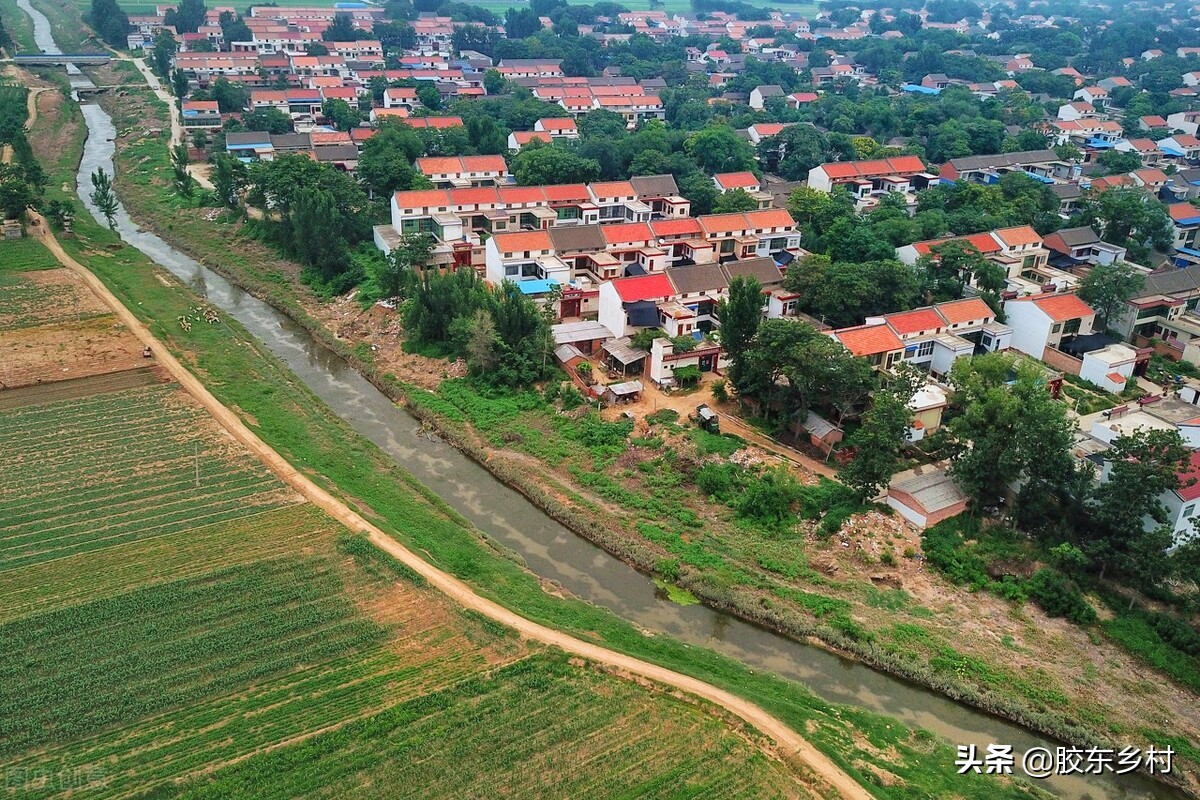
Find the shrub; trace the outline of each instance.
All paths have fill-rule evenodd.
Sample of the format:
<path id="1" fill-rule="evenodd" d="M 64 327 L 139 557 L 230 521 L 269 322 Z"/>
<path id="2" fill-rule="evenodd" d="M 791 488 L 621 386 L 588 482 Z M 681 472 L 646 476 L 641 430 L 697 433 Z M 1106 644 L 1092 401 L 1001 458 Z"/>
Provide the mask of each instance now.
<path id="1" fill-rule="evenodd" d="M 676 558 L 660 558 L 656 563 L 656 572 L 664 578 L 671 581 L 677 580 L 680 575 L 680 561 Z"/>
<path id="2" fill-rule="evenodd" d="M 1050 616 L 1063 617 L 1079 624 L 1089 624 L 1096 621 L 1097 617 L 1095 610 L 1086 600 L 1075 584 L 1055 569 L 1047 567 L 1039 570 L 1030 578 L 1026 585 L 1029 596 Z"/>
<path id="3" fill-rule="evenodd" d="M 696 486 L 707 496 L 722 502 L 731 502 L 736 496 L 737 478 L 734 465 L 727 464 L 706 464 L 697 471 L 694 478 Z"/>
<path id="4" fill-rule="evenodd" d="M 966 527 L 974 535 L 978 530 L 978 521 L 968 518 L 957 517 L 944 521 L 926 530 L 922 535 L 923 549 L 928 563 L 956 584 L 967 584 L 976 589 L 986 587 L 990 580 L 986 570 L 986 563 L 980 555 L 967 547 L 962 528 Z"/>
<path id="5" fill-rule="evenodd" d="M 560 392 L 560 397 L 563 410 L 570 410 L 577 408 L 585 403 L 585 397 L 578 389 L 571 385 L 564 385 Z"/>
<path id="6" fill-rule="evenodd" d="M 645 417 L 647 424 L 654 425 L 664 423 L 673 423 L 678 421 L 680 417 L 679 413 L 672 409 L 666 408 L 653 412 Z"/>
<path id="7" fill-rule="evenodd" d="M 726 383 L 724 379 L 717 379 L 711 383 L 711 392 L 715 401 L 719 403 L 723 403 L 727 401 L 729 397 Z"/>
<path id="8" fill-rule="evenodd" d="M 800 487 L 795 478 L 785 467 L 780 467 L 750 482 L 743 491 L 735 509 L 738 516 L 768 527 L 780 527 L 795 522 L 792 507 L 799 497 Z"/>

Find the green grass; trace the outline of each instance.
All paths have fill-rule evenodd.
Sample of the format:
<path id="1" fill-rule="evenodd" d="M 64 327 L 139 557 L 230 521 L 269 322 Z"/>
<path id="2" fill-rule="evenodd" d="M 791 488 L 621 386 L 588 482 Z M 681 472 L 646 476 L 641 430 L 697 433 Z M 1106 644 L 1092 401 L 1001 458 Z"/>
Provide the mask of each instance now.
<path id="1" fill-rule="evenodd" d="M 23 53 L 27 54 L 39 52 L 33 37 L 33 24 L 31 19 L 25 12 L 20 9 L 15 0 L 0 0 L 0 16 L 9 35 L 15 44 L 14 53 Z"/>
<path id="2" fill-rule="evenodd" d="M 0 240 L 0 278 L 7 273 L 15 273 L 59 268 L 60 266 L 51 253 L 36 239 L 29 237 L 12 240 Z"/>
<path id="3" fill-rule="evenodd" d="M 6 456 L 0 463 L 0 571 L 237 518 L 294 501 L 281 482 L 245 451 L 227 454 L 227 443 L 214 427 L 197 427 L 205 417 L 200 406 L 183 398 L 174 385 L 159 385 L 19 408 L 0 413 L 0 449 Z M 71 448 L 57 449 L 64 440 L 73 443 Z"/>

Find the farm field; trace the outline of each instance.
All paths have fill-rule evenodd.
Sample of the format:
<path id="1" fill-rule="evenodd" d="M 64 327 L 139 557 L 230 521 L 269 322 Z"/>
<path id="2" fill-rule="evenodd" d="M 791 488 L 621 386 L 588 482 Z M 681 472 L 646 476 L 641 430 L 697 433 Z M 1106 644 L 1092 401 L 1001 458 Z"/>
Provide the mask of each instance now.
<path id="1" fill-rule="evenodd" d="M 567 786 L 574 797 L 646 796 L 809 797 L 790 767 L 763 754 L 756 735 L 703 708 L 520 640 L 509 629 L 464 611 L 294 493 L 227 433 L 179 386 L 141 363 L 111 373 L 57 382 L 58 361 L 27 364 L 34 385 L 0 391 L 0 637 L 0 748 L 7 788 L 28 797 L 162 795 L 215 796 L 380 796 L 450 797 L 503 795 L 534 798 Z M 0 331 L 0 345 L 34 330 L 68 337 L 79 323 L 55 322 Z M 36 261 L 36 250 L 0 245 L 0 264 L 11 254 Z M 15 294 L 0 292 L 0 315 L 12 311 Z M 81 296 L 56 302 L 68 313 Z"/>

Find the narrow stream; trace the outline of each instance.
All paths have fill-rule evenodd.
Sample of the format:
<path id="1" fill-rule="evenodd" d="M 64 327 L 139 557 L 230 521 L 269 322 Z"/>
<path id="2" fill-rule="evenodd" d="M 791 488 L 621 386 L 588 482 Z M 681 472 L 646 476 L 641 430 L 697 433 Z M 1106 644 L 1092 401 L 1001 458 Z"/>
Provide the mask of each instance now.
<path id="1" fill-rule="evenodd" d="M 807 646 L 700 605 L 684 607 L 668 601 L 650 579 L 562 526 L 452 446 L 421 435 L 416 420 L 280 312 L 243 291 L 132 222 L 122 205 L 115 220 L 122 238 L 181 279 L 235 319 L 285 363 L 325 403 L 488 535 L 522 556 L 530 570 L 581 597 L 614 612 L 638 627 L 670 635 L 689 644 L 710 648 L 761 670 L 768 670 L 800 682 L 828 701 L 864 708 L 937 733 L 954 744 L 1011 744 L 1018 753 L 1036 745 L 1054 749 L 1055 744 L 1022 728 L 817 647 Z M 1041 781 L 1039 785 L 1061 797 L 1076 800 L 1143 800 L 1186 796 L 1138 775 L 1116 776 L 1062 776 Z M 90 174 L 99 167 L 114 172 L 115 131 L 111 117 L 98 105 L 86 103 L 80 106 L 89 132 L 77 180 L 80 199 L 101 224 L 107 224 L 90 201 Z M 36 19 L 46 19 L 23 0 L 17 2 Z"/>

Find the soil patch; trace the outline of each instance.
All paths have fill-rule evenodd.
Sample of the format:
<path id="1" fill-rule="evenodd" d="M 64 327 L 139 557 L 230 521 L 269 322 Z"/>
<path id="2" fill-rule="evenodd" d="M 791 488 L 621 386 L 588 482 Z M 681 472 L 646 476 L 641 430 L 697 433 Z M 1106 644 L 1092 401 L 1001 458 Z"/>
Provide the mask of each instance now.
<path id="1" fill-rule="evenodd" d="M 0 387 L 7 389 L 76 378 L 120 372 L 145 366 L 141 343 L 110 314 L 83 321 L 22 328 L 6 332 L 0 340 Z"/>

